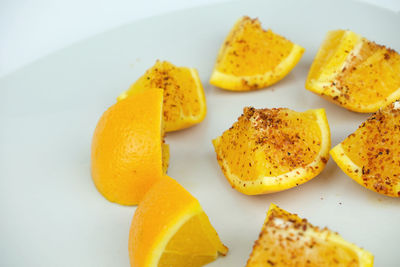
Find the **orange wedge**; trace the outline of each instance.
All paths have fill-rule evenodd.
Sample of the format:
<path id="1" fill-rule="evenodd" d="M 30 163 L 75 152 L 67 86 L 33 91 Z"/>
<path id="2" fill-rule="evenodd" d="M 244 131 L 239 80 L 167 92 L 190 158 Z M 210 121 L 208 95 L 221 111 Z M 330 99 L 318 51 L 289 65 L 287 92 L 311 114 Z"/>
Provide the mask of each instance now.
<path id="1" fill-rule="evenodd" d="M 285 108 L 273 109 L 266 109 L 244 108 L 244 112 L 232 126 L 219 137 L 212 141 L 217 155 L 217 159 L 226 178 L 236 190 L 248 195 L 271 193 L 288 189 L 306 182 L 320 173 L 325 166 L 329 157 L 330 141 L 330 131 L 324 109 L 311 110 L 304 112 L 297 112 Z"/>
<path id="2" fill-rule="evenodd" d="M 399 133 L 400 127 L 400 102 L 395 102 L 371 115 L 355 132 L 351 134 L 342 142 L 333 148 L 330 152 L 334 160 L 346 174 L 358 183 L 367 188 L 376 192 L 389 196 L 396 197 L 400 197 L 400 137 Z"/>
<path id="3" fill-rule="evenodd" d="M 194 125 L 199 123 L 205 118 L 207 110 L 205 96 L 204 92 L 197 70 L 193 68 L 177 67 L 166 61 L 157 61 L 153 67 L 146 71 L 146 73 L 142 76 L 126 91 L 119 96 L 117 100 L 122 100 L 128 96 L 142 91 L 157 88 L 163 89 L 163 117 L 166 132 L 177 131 Z"/>
<path id="4" fill-rule="evenodd" d="M 286 76 L 294 67 L 298 63 L 305 49 L 270 30 L 264 30 L 261 26 L 259 19 L 254 19 L 244 16 L 238 20 L 226 38 L 218 54 L 216 63 L 210 79 L 211 84 L 224 89 L 236 91 L 241 91 L 252 90 L 267 87 L 277 82 Z"/>
<path id="5" fill-rule="evenodd" d="M 132 267 L 168 267 L 172 266 L 177 267 L 185 267 L 189 266 L 194 267 L 202 266 L 216 259 L 219 254 L 224 255 L 228 252 L 228 248 L 223 245 L 205 213 L 196 199 L 178 183 L 171 178 L 166 176 L 149 190 L 145 197 L 139 205 L 134 215 L 131 226 L 129 240 L 129 248 L 130 262 Z"/>
<path id="6" fill-rule="evenodd" d="M 400 97 L 400 55 L 392 49 L 382 46 L 370 41 L 351 31 L 339 30 L 328 32 L 327 36 L 320 48 L 316 56 L 309 72 L 305 86 L 309 90 L 324 97 L 332 102 L 352 111 L 368 113 L 375 112 L 381 107 L 388 105 Z"/>
<path id="7" fill-rule="evenodd" d="M 288 266 L 305 266 L 309 267 L 330 266 L 336 266 L 373 267 L 373 255 L 369 252 L 360 248 L 353 244 L 346 241 L 338 234 L 327 229 L 321 229 L 312 225 L 303 219 L 280 208 L 272 203 L 268 212 L 258 240 L 255 243 L 250 257 L 247 263 L 247 267 Z"/>

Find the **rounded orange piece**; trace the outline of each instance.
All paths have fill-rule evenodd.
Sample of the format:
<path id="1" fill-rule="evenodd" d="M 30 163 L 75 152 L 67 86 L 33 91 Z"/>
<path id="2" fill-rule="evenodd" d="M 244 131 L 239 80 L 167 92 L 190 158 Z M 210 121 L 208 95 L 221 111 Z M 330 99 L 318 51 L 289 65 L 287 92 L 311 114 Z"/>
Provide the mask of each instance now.
<path id="1" fill-rule="evenodd" d="M 95 130 L 92 142 L 91 159 L 91 169 L 93 181 L 101 194 L 110 201 L 125 205 L 134 205 L 138 203 L 149 188 L 163 176 L 162 166 L 162 110 L 163 94 L 162 90 L 157 89 L 153 89 L 134 95 L 116 103 L 112 106 L 103 114 L 98 123 Z"/>
<path id="2" fill-rule="evenodd" d="M 189 266 L 194 267 L 202 266 L 216 259 L 219 254 L 225 255 L 229 249 L 223 245 L 205 213 L 202 209 L 199 202 L 186 190 L 178 183 L 170 177 L 165 176 L 148 191 L 136 210 L 131 225 L 129 240 L 129 248 L 130 262 L 132 267 L 185 267 Z"/>

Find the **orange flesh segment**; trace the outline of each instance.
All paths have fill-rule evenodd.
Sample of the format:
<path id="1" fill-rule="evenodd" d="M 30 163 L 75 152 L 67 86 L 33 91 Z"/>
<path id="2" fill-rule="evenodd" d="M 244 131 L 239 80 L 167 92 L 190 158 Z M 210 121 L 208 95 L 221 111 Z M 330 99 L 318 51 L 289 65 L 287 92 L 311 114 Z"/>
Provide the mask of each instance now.
<path id="1" fill-rule="evenodd" d="M 345 33 L 345 31 L 340 30 L 334 31 L 329 32 L 324 42 L 323 47 L 320 48 L 316 57 L 313 62 L 308 75 L 308 80 L 313 79 L 317 79 L 323 74 L 324 70 L 329 70 L 336 67 L 336 65 L 340 64 L 344 61 L 347 54 L 341 53 L 340 44 Z M 351 50 L 354 46 L 354 45 L 350 43 L 343 49 L 347 50 Z"/>
<path id="2" fill-rule="evenodd" d="M 357 171 L 358 175 L 361 175 L 362 183 L 364 186 L 376 192 L 391 196 L 400 197 L 400 138 L 399 134 L 400 124 L 400 109 L 393 109 L 393 104 L 385 108 L 374 114 L 365 122 L 352 134 L 347 137 L 341 144 L 345 153 L 351 160 L 355 164 L 362 169 Z"/>
<path id="3" fill-rule="evenodd" d="M 339 73 L 336 78 L 336 87 L 340 90 L 341 94 L 347 101 L 349 105 L 356 106 L 362 103 L 365 105 L 369 105 L 374 103 L 378 100 L 384 100 L 394 91 L 400 89 L 400 77 L 399 73 L 400 69 L 400 55 L 393 50 L 387 48 L 364 39 L 361 47 L 358 56 L 351 60 L 348 66 Z"/>
<path id="4" fill-rule="evenodd" d="M 125 92 L 120 95 L 118 99 L 122 99 L 130 94 L 154 88 L 163 89 L 163 118 L 165 125 L 165 130 L 168 132 L 186 128 L 202 121 L 206 114 L 206 107 L 204 91 L 200 81 L 196 70 L 183 67 L 177 67 L 166 61 L 157 61 L 155 65 L 151 68 L 142 76 Z"/>
<path id="5" fill-rule="evenodd" d="M 231 172 L 235 174 L 245 181 L 255 180 L 262 176 L 277 176 L 281 174 L 289 172 L 297 168 L 306 166 L 314 160 L 320 149 L 320 144 L 321 136 L 320 129 L 315 122 L 316 119 L 314 114 L 310 112 L 305 112 L 300 114 L 287 109 L 267 109 L 257 110 L 253 108 L 245 108 L 244 113 L 232 127 L 221 136 L 220 151 L 222 151 L 220 157 L 225 158 L 231 168 Z"/>
<path id="6" fill-rule="evenodd" d="M 237 21 L 229 33 L 219 51 L 214 69 L 209 80 L 210 84 L 226 90 L 241 91 L 255 90 L 267 87 L 281 80 L 294 68 L 301 58 L 304 51 L 302 47 L 269 30 L 264 30 L 261 26 L 259 19 L 254 19 L 244 16 Z"/>
<path id="7" fill-rule="evenodd" d="M 215 247 L 215 244 L 220 243 L 217 233 L 213 230 L 211 234 L 206 235 L 208 232 L 209 222 L 208 218 L 204 212 L 201 212 L 200 214 L 190 219 L 183 225 L 169 242 L 161 258 L 158 267 L 177 266 L 191 266 L 195 267 L 204 265 L 215 260 L 218 256 L 218 250 L 225 251 L 226 247 Z"/>
<path id="8" fill-rule="evenodd" d="M 247 264 L 247 267 L 282 266 L 316 267 L 319 266 L 372 266 L 373 262 L 373 256 L 369 253 L 344 240 L 337 234 L 327 229 L 321 229 L 308 223 L 306 219 L 302 219 L 295 214 L 292 214 L 272 204 L 269 211 L 258 240 L 254 244 L 253 250 Z"/>
<path id="9" fill-rule="evenodd" d="M 202 209 L 197 199 L 195 198 L 177 182 L 168 176 L 165 176 L 149 190 L 135 212 L 132 222 L 129 239 L 129 250 L 131 266 L 158 266 L 162 267 L 171 266 L 201 266 L 207 262 L 215 260 L 219 254 L 224 255 L 228 252 L 228 248 L 223 245 L 220 240 L 217 233 L 211 224 L 207 216 Z"/>
<path id="10" fill-rule="evenodd" d="M 400 98 L 400 61 L 400 55 L 394 50 L 370 41 L 351 31 L 337 30 L 328 33 L 315 58 L 309 72 L 306 83 L 306 88 L 341 106 L 353 111 L 366 113 L 370 112 L 374 112 Z"/>
<path id="11" fill-rule="evenodd" d="M 239 27 L 230 34 L 231 38 L 224 44 L 223 53 L 217 61 L 216 69 L 224 73 L 231 74 L 238 76 L 248 76 L 266 73 L 266 70 L 272 70 L 285 58 L 289 55 L 293 47 L 293 43 L 281 36 L 274 33 L 270 30 L 263 30 L 258 19 L 250 19 L 249 17 L 245 17 L 242 21 Z"/>

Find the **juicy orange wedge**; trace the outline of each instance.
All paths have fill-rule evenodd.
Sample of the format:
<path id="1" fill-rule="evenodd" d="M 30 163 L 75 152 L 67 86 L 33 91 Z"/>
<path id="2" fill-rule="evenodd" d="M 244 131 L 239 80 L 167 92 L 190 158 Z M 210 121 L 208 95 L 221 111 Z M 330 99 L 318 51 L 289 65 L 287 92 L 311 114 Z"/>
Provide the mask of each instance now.
<path id="1" fill-rule="evenodd" d="M 298 63 L 305 49 L 270 30 L 264 30 L 261 26 L 259 19 L 254 19 L 244 16 L 238 20 L 226 38 L 218 54 L 216 63 L 210 79 L 211 84 L 224 89 L 238 91 L 252 90 L 267 87 L 277 82 L 286 76 L 294 67 Z"/>
<path id="2" fill-rule="evenodd" d="M 177 67 L 166 61 L 157 61 L 154 66 L 147 70 L 145 74 L 138 79 L 130 88 L 119 96 L 117 100 L 121 100 L 131 95 L 146 90 L 157 88 L 163 89 L 163 118 L 165 125 L 165 132 L 175 131 L 190 127 L 201 122 L 205 118 L 207 110 L 205 96 L 204 92 L 197 70 L 193 68 Z"/>
<path id="3" fill-rule="evenodd" d="M 311 91 L 322 96 L 332 102 L 352 111 L 368 113 L 375 112 L 381 107 L 388 105 L 400 97 L 400 56 L 396 51 L 370 41 L 351 31 L 339 30 L 327 32 L 328 33 L 316 56 L 310 69 L 306 83 L 306 88 Z"/>
<path id="4" fill-rule="evenodd" d="M 358 183 L 367 188 L 376 192 L 389 196 L 396 197 L 400 197 L 400 150 L 399 146 L 400 142 L 400 137 L 398 133 L 400 128 L 400 102 L 395 102 L 371 115 L 358 129 L 330 151 L 333 159 L 346 174 Z"/>
<path id="5" fill-rule="evenodd" d="M 285 190 L 304 183 L 319 174 L 325 166 L 329 157 L 330 141 L 330 131 L 324 109 L 311 110 L 304 112 L 297 112 L 285 108 L 273 109 L 257 109 L 249 107 L 244 109 L 243 113 L 230 129 L 226 130 L 222 135 L 212 141 L 217 155 L 217 159 L 226 178 L 236 190 L 249 195 L 270 193 Z"/>
<path id="6" fill-rule="evenodd" d="M 223 245 L 199 203 L 195 198 L 172 178 L 166 176 L 151 188 L 139 205 L 134 215 L 131 226 L 129 240 L 129 250 L 131 266 L 152 267 L 184 267 L 191 266 L 195 267 L 202 266 L 214 260 L 220 255 L 226 255 L 228 248 Z"/>
<path id="7" fill-rule="evenodd" d="M 276 266 L 305 266 L 309 267 L 330 266 L 338 266 L 373 267 L 373 255 L 369 252 L 360 248 L 353 244 L 346 241 L 338 234 L 327 229 L 321 229 L 312 225 L 305 219 L 303 219 L 280 208 L 272 203 L 268 212 L 258 240 L 254 244 L 253 250 L 247 263 L 247 267 Z"/>

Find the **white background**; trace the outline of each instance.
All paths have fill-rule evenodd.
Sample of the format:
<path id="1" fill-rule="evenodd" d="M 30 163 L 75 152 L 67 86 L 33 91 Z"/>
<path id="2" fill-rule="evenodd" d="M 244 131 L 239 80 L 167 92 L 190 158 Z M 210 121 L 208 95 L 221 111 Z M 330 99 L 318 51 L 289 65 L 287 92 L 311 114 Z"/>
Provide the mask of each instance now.
<path id="1" fill-rule="evenodd" d="M 83 39 L 130 22 L 147 17 L 157 15 L 176 10 L 222 2 L 227 2 L 228 0 L 127 0 L 112 1 L 108 0 L 5 0 L 0 0 L 0 77 L 5 75 L 35 60 Z M 400 11 L 400 0 L 358 0 L 373 4 L 396 11 Z"/>

